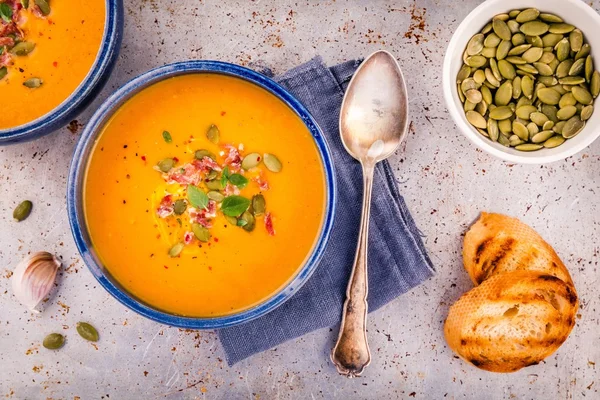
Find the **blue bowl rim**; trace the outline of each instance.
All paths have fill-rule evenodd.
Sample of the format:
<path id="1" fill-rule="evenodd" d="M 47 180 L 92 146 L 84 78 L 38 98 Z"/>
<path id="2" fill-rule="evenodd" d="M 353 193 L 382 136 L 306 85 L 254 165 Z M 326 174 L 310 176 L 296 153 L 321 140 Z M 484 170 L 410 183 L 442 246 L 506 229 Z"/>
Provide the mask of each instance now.
<path id="1" fill-rule="evenodd" d="M 6 129 L 0 129 L 0 144 L 17 142 L 29 140 L 48 134 L 62 127 L 69 120 L 76 117 L 91 101 L 107 80 L 116 62 L 122 41 L 124 20 L 123 0 L 106 0 L 106 17 L 102 39 L 96 58 L 86 76 L 73 92 L 62 102 L 52 110 L 36 119 L 25 124 Z"/>
<path id="2" fill-rule="evenodd" d="M 241 66 L 224 62 L 205 60 L 194 60 L 170 64 L 153 69 L 131 80 L 111 95 L 94 114 L 86 126 L 77 144 L 70 167 L 67 189 L 67 210 L 73 236 L 83 260 L 99 283 L 115 298 L 125 306 L 143 316 L 160 323 L 183 328 L 198 329 L 215 329 L 227 327 L 250 321 L 271 311 L 285 302 L 306 283 L 318 265 L 324 251 L 332 229 L 336 205 L 336 192 L 335 173 L 330 150 L 319 126 L 306 108 L 282 86 L 261 74 Z M 326 188 L 325 214 L 319 235 L 309 256 L 294 278 L 269 299 L 250 308 L 231 315 L 208 318 L 186 317 L 168 313 L 152 307 L 130 294 L 109 276 L 109 272 L 103 269 L 88 245 L 85 219 L 77 204 L 82 205 L 82 186 L 86 171 L 89 153 L 102 126 L 124 102 L 143 89 L 155 83 L 178 75 L 196 73 L 218 73 L 242 79 L 261 87 L 277 97 L 301 118 L 313 136 L 320 154 L 324 169 Z"/>

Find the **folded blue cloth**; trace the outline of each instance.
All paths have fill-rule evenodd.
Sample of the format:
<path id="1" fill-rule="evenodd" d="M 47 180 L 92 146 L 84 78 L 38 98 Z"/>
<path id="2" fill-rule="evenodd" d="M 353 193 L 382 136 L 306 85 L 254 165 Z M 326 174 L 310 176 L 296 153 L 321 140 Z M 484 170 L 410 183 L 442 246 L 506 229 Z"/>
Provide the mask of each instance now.
<path id="1" fill-rule="evenodd" d="M 339 324 L 347 285 L 356 249 L 361 208 L 362 190 L 362 174 L 360 165 L 345 150 L 340 139 L 338 121 L 344 90 L 361 61 L 351 61 L 329 68 L 317 57 L 275 79 L 305 105 L 319 124 L 327 140 L 333 157 L 337 181 L 337 208 L 332 233 L 320 264 L 309 280 L 292 298 L 265 316 L 241 325 L 219 330 L 218 334 L 225 351 L 229 365 L 314 330 Z M 375 172 L 370 225 L 368 262 L 369 286 L 368 302 L 370 311 L 374 311 L 432 276 L 435 270 L 421 240 L 420 234 L 398 191 L 396 180 L 388 163 L 382 162 L 377 165 Z"/>

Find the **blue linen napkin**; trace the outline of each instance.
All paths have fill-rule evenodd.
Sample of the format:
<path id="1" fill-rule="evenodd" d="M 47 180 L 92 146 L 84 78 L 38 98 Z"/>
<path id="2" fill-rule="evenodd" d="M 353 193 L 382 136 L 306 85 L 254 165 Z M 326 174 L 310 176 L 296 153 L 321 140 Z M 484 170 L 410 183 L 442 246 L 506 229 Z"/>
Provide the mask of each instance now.
<path id="1" fill-rule="evenodd" d="M 304 104 L 319 124 L 326 138 L 333 157 L 338 189 L 337 206 L 334 224 L 328 244 L 320 264 L 306 284 L 291 298 L 281 306 L 264 316 L 244 324 L 219 330 L 218 334 L 230 366 L 248 357 L 315 330 L 339 324 L 347 285 L 356 249 L 361 208 L 362 190 L 362 174 L 360 165 L 345 150 L 340 139 L 338 121 L 344 90 L 361 61 L 351 61 L 329 68 L 325 66 L 321 58 L 318 57 L 274 79 Z M 419 231 L 398 191 L 397 184 L 390 165 L 385 161 L 377 165 L 375 172 L 370 225 L 368 263 L 369 285 L 368 304 L 371 313 L 432 276 L 435 271 L 422 242 Z"/>

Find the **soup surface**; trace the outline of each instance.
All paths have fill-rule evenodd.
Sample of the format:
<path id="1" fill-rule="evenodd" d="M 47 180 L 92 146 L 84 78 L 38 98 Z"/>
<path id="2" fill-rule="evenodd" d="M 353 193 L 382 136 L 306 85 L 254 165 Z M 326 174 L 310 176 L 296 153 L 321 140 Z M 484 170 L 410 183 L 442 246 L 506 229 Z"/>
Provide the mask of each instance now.
<path id="1" fill-rule="evenodd" d="M 154 84 L 137 94 L 122 106 L 105 126 L 93 150 L 88 166 L 84 191 L 84 210 L 93 246 L 104 265 L 125 289 L 152 306 L 174 314 L 202 317 L 221 316 L 241 311 L 265 300 L 285 285 L 296 273 L 314 245 L 324 217 L 325 192 L 324 174 L 318 150 L 310 133 L 298 116 L 276 97 L 259 87 L 239 79 L 217 74 L 204 73 L 179 76 Z"/>
<path id="2" fill-rule="evenodd" d="M 0 107 L 3 111 L 0 115 L 0 129 L 5 129 L 25 124 L 45 115 L 69 97 L 85 78 L 95 61 L 103 35 L 105 20 L 105 0 L 52 0 L 48 15 L 43 15 L 34 1 L 30 0 L 27 9 L 22 8 L 20 0 L 8 0 L 14 20 L 10 23 L 0 19 L 0 67 L 7 68 L 0 71 L 3 76 L 0 80 Z M 30 46 L 19 45 L 21 41 Z M 13 33 L 15 25 L 19 30 Z"/>

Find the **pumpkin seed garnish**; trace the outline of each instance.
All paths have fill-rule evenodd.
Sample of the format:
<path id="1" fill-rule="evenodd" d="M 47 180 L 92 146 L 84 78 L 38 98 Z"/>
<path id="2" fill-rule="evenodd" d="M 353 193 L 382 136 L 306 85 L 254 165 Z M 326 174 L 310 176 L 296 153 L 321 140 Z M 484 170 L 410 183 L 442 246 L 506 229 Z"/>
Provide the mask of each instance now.
<path id="1" fill-rule="evenodd" d="M 170 257 L 174 258 L 180 255 L 183 250 L 185 246 L 185 244 L 181 242 L 180 242 L 171 247 L 171 248 L 168 253 Z"/>
<path id="2" fill-rule="evenodd" d="M 217 201 L 215 202 L 220 203 L 225 197 L 224 195 L 217 191 L 210 191 L 207 193 L 207 197 L 212 200 Z"/>
<path id="3" fill-rule="evenodd" d="M 13 12 L 11 7 L 6 3 L 0 3 L 0 18 L 6 22 L 7 23 L 11 23 L 12 21 Z"/>
<path id="4" fill-rule="evenodd" d="M 245 230 L 249 232 L 253 231 L 255 227 L 255 218 L 249 211 L 245 211 L 240 217 L 238 220 L 238 226 L 240 226 Z M 241 226 L 240 223 L 240 222 L 242 222 Z"/>
<path id="5" fill-rule="evenodd" d="M 277 173 L 281 171 L 282 169 L 282 164 L 280 160 L 274 155 L 270 153 L 265 153 L 263 156 L 263 161 L 266 167 L 269 171 Z"/>
<path id="6" fill-rule="evenodd" d="M 174 214 L 179 215 L 181 215 L 186 211 L 187 207 L 187 203 L 186 201 L 182 199 L 179 199 L 174 202 L 173 210 L 174 208 Z"/>
<path id="7" fill-rule="evenodd" d="M 215 179 L 207 182 L 205 182 L 206 187 L 210 190 L 216 191 L 221 190 L 225 187 L 222 184 L 220 179 Z"/>
<path id="8" fill-rule="evenodd" d="M 168 172 L 174 167 L 175 163 L 174 159 L 170 158 L 168 158 L 161 160 L 158 164 L 158 168 L 164 173 Z"/>
<path id="9" fill-rule="evenodd" d="M 165 142 L 167 143 L 171 143 L 172 141 L 172 137 L 169 131 L 164 130 L 166 131 L 163 131 L 162 136 Z"/>
<path id="10" fill-rule="evenodd" d="M 205 227 L 199 224 L 194 223 L 193 225 L 192 223 L 192 231 L 197 239 L 202 242 L 208 242 L 210 239 L 211 235 L 209 230 Z"/>
<path id="11" fill-rule="evenodd" d="M 251 153 L 247 155 L 246 155 L 242 161 L 241 165 L 244 170 L 248 170 L 255 167 L 259 165 L 261 161 L 261 157 L 259 153 Z M 470 67 L 466 67 L 469 68 L 469 76 L 470 74 Z"/>
<path id="12" fill-rule="evenodd" d="M 564 143 L 566 139 L 561 136 L 557 135 L 556 135 L 546 140 L 543 144 L 545 148 L 553 148 L 558 146 Z"/>
<path id="13" fill-rule="evenodd" d="M 5 67 L 1 67 L 0 70 L 0 79 L 3 79 L 7 74 L 8 73 L 8 69 Z"/>
<path id="14" fill-rule="evenodd" d="M 23 85 L 29 88 L 38 88 L 42 85 L 43 81 L 39 78 L 30 78 L 23 82 Z"/>
<path id="15" fill-rule="evenodd" d="M 515 146 L 515 149 L 522 151 L 535 151 L 541 149 L 543 146 L 539 144 L 529 143 L 524 143 L 526 144 L 522 144 Z"/>
<path id="16" fill-rule="evenodd" d="M 208 129 L 206 134 L 207 138 L 211 143 L 218 144 L 219 142 L 220 136 L 220 132 L 217 126 L 213 124 L 208 128 Z"/>
<path id="17" fill-rule="evenodd" d="M 34 0 L 34 2 L 39 8 L 42 14 L 42 15 L 46 16 L 50 14 L 51 10 L 47 0 Z"/>
<path id="18" fill-rule="evenodd" d="M 99 335 L 96 329 L 90 324 L 86 322 L 77 322 L 76 327 L 77 331 L 81 337 L 88 341 L 97 342 L 99 339 Z"/>
<path id="19" fill-rule="evenodd" d="M 31 42 L 23 41 L 18 43 L 9 51 L 13 54 L 19 56 L 23 56 L 27 55 L 32 52 L 35 48 L 35 43 Z M 7 3 L 2 3 L 5 4 Z"/>
<path id="20" fill-rule="evenodd" d="M 13 218 L 18 222 L 20 222 L 24 220 L 30 215 L 32 208 L 32 202 L 28 200 L 26 200 L 22 202 L 14 209 L 13 214 Z"/>
<path id="21" fill-rule="evenodd" d="M 205 149 L 199 149 L 201 150 L 197 150 L 194 155 L 195 159 L 200 160 L 201 160 L 205 157 L 207 157 L 213 160 L 216 160 L 216 156 L 211 152 Z"/>
<path id="22" fill-rule="evenodd" d="M 266 209 L 266 202 L 264 197 L 262 194 L 258 194 L 254 196 L 253 196 L 251 204 L 253 213 L 256 216 L 258 216 L 263 215 Z"/>
<path id="23" fill-rule="evenodd" d="M 55 350 L 59 349 L 64 346 L 65 341 L 65 337 L 61 334 L 57 333 L 51 333 L 45 337 L 42 343 L 43 347 L 44 347 L 51 350 Z"/>

